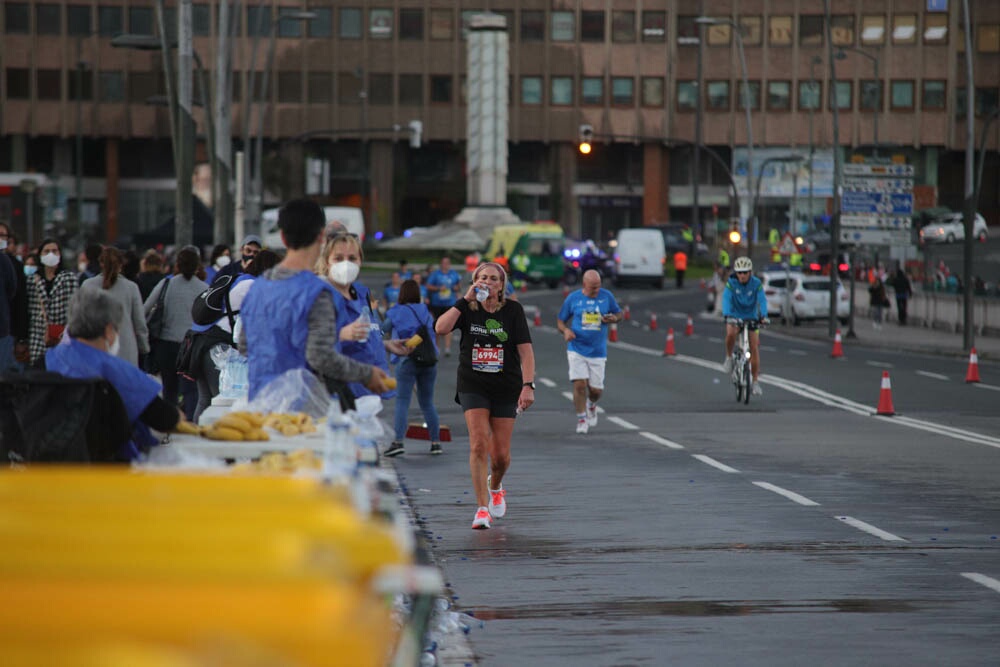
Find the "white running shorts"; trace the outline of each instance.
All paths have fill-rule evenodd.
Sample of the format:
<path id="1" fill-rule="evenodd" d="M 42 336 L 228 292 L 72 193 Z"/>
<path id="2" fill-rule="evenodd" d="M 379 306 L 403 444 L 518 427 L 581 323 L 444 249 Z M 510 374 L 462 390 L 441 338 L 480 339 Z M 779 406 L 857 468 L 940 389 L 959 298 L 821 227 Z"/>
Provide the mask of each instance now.
<path id="1" fill-rule="evenodd" d="M 590 387 L 594 389 L 603 389 L 604 385 L 606 358 L 589 358 L 572 351 L 567 350 L 567 355 L 569 370 L 569 377 L 570 381 L 579 380 L 587 380 Z"/>

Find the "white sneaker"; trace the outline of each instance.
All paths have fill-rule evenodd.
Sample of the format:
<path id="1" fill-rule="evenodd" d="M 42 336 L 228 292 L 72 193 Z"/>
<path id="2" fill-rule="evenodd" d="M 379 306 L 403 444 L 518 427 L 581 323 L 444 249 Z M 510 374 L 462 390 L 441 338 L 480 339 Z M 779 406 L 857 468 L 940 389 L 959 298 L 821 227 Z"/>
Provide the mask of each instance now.
<path id="1" fill-rule="evenodd" d="M 588 427 L 595 427 L 598 422 L 598 413 L 596 405 L 589 405 L 587 408 L 587 421 Z"/>
<path id="2" fill-rule="evenodd" d="M 479 507 L 476 513 L 472 524 L 472 528 L 481 530 L 490 528 L 491 524 L 490 520 L 491 518 L 489 510 L 485 507 Z"/>
<path id="3" fill-rule="evenodd" d="M 731 374 L 733 369 L 733 361 L 732 356 L 727 356 L 724 360 L 722 365 L 723 369 L 726 374 Z"/>
<path id="4" fill-rule="evenodd" d="M 587 434 L 589 429 L 588 422 L 586 418 L 582 418 L 584 419 L 579 419 L 577 424 L 576 431 L 577 434 Z"/>
<path id="5" fill-rule="evenodd" d="M 758 396 L 762 396 L 762 389 L 759 382 L 752 382 L 752 395 Z"/>

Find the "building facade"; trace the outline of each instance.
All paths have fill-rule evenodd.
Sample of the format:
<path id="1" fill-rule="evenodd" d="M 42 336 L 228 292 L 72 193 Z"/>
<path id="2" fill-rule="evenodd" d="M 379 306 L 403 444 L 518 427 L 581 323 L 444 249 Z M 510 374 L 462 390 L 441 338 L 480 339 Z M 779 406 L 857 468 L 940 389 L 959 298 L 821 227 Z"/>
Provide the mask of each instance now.
<path id="1" fill-rule="evenodd" d="M 234 4 L 240 9 L 233 35 L 231 113 L 234 151 L 263 129 L 265 206 L 306 193 L 328 203 L 361 203 L 369 213 L 369 231 L 392 234 L 452 217 L 465 204 L 465 21 L 487 8 L 507 18 L 510 46 L 508 205 L 524 219 L 556 219 L 571 235 L 603 238 L 620 227 L 675 221 L 699 223 L 738 216 L 729 182 L 747 140 L 741 59 L 732 24 L 699 24 L 699 14 L 740 25 L 748 80 L 754 145 L 761 151 L 832 151 L 834 102 L 838 105 L 841 155 L 882 153 L 901 156 L 916 167 L 919 205 L 960 208 L 964 189 L 966 53 L 961 0 L 834 0 L 831 30 L 837 78 L 831 78 L 822 0 L 461 0 L 315 0 L 305 5 L 269 0 Z M 28 197 L 19 183 L 35 178 L 32 238 L 49 231 L 112 240 L 154 227 L 172 216 L 174 180 L 168 111 L 149 100 L 167 92 L 163 53 L 115 48 L 116 34 L 156 35 L 159 27 L 153 0 L 5 1 L 0 19 L 0 213 L 25 237 Z M 997 110 L 1000 94 L 1000 2 L 971 0 L 976 143 L 991 126 L 979 209 L 993 225 L 1000 222 Z M 219 2 L 193 3 L 194 48 L 205 68 L 210 96 L 218 46 Z M 789 214 L 789 201 L 764 197 L 762 219 L 775 226 L 820 218 L 830 202 L 819 195 Z M 585 157 L 576 150 L 582 123 L 594 127 L 594 151 Z M 206 117 L 198 107 L 199 160 L 208 160 Z M 422 145 L 411 148 L 405 127 L 414 118 L 423 122 Z M 170 35 L 176 22 L 176 2 L 168 2 L 164 25 Z M 312 11 L 310 19 L 282 20 L 281 11 Z M 699 132 L 707 152 L 692 152 Z M 273 35 L 273 59 L 266 58 Z"/>

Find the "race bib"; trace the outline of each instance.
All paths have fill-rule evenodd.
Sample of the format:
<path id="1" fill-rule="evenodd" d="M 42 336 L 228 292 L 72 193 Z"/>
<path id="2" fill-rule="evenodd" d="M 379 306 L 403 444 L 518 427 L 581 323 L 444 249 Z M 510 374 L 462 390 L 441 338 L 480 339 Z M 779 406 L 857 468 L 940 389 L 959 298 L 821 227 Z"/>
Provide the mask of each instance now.
<path id="1" fill-rule="evenodd" d="M 448 287 L 442 287 L 439 292 L 439 295 L 443 298 L 448 298 L 451 296 L 452 292 Z"/>
<path id="2" fill-rule="evenodd" d="M 599 330 L 601 327 L 601 312 L 585 312 L 581 314 L 582 329 L 587 330 Z"/>
<path id="3" fill-rule="evenodd" d="M 472 367 L 474 371 L 488 373 L 498 373 L 503 370 L 504 350 L 503 346 L 483 346 L 478 343 L 474 343 L 472 351 Z"/>

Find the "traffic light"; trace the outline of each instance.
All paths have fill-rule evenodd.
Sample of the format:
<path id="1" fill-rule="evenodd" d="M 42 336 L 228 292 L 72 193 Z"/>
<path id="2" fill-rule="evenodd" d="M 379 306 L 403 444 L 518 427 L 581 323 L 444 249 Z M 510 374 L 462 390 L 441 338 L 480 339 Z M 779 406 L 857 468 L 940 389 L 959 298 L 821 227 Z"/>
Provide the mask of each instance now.
<path id="1" fill-rule="evenodd" d="M 592 150 L 593 130 L 592 126 L 588 124 L 581 124 L 579 130 L 579 152 L 584 155 L 590 154 Z"/>
<path id="2" fill-rule="evenodd" d="M 410 131 L 410 147 L 416 149 L 421 147 L 422 131 L 423 126 L 421 120 L 412 120 L 408 123 Z"/>
<path id="3" fill-rule="evenodd" d="M 735 246 L 740 244 L 742 239 L 741 233 L 739 229 L 739 221 L 732 221 L 731 228 L 728 237 L 731 243 Z"/>

